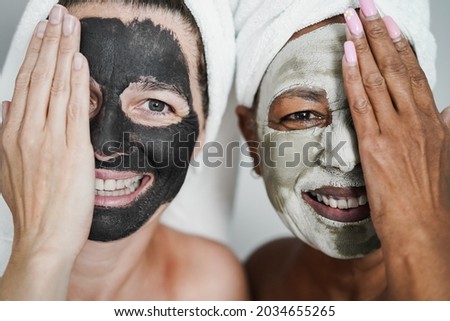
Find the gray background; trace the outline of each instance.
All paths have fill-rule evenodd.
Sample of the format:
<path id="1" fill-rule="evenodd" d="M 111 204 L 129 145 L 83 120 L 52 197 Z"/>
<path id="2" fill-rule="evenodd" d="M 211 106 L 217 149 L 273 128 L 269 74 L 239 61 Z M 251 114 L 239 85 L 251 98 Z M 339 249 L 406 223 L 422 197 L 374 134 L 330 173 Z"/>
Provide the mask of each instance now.
<path id="1" fill-rule="evenodd" d="M 234 213 L 231 228 L 231 245 L 240 258 L 244 258 L 259 245 L 275 237 L 290 235 L 277 216 L 268 201 L 261 179 L 252 177 L 251 172 L 247 169 L 241 169 L 239 175 Z M 432 0 L 431 5 L 432 29 L 438 44 L 438 59 L 437 63 L 438 73 L 438 81 L 435 90 L 435 98 L 440 109 L 450 105 L 450 94 L 445 91 L 450 89 L 450 38 L 448 34 L 450 30 L 450 1 L 444 0 Z M 13 34 L 21 14 L 28 0 L 1 0 L 0 23 L 0 66 L 3 64 Z"/>

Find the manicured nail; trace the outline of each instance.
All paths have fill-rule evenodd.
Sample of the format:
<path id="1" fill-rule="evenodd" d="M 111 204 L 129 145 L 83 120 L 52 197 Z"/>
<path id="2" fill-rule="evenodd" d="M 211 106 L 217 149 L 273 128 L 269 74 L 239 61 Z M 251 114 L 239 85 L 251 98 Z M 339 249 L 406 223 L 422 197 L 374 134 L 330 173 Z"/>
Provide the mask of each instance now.
<path id="1" fill-rule="evenodd" d="M 52 24 L 56 25 L 61 23 L 63 19 L 66 10 L 63 6 L 59 5 L 55 5 L 51 11 L 49 17 L 49 22 Z"/>
<path id="2" fill-rule="evenodd" d="M 393 19 L 393 18 L 389 16 L 386 16 L 382 18 L 384 22 L 388 31 L 390 37 L 394 42 L 398 42 L 401 38 L 401 36 L 402 34 L 400 29 Z"/>
<path id="3" fill-rule="evenodd" d="M 73 68 L 78 71 L 82 69 L 84 61 L 84 56 L 80 53 L 75 53 L 73 63 Z"/>
<path id="4" fill-rule="evenodd" d="M 353 42 L 351 41 L 346 41 L 344 44 L 344 49 L 346 62 L 351 66 L 355 66 L 357 63 L 357 56 L 356 49 Z"/>
<path id="5" fill-rule="evenodd" d="M 365 17 L 370 19 L 371 18 L 378 16 L 378 11 L 375 5 L 374 0 L 359 0 L 360 6 L 363 13 Z"/>
<path id="6" fill-rule="evenodd" d="M 68 36 L 72 34 L 74 30 L 75 26 L 75 17 L 71 16 L 73 15 L 65 14 L 64 17 L 63 28 L 63 32 L 65 36 Z"/>
<path id="7" fill-rule="evenodd" d="M 348 27 L 353 36 L 359 37 L 362 36 L 363 32 L 363 27 L 361 22 L 356 12 L 353 8 L 350 8 L 345 11 L 344 16 Z"/>
<path id="8" fill-rule="evenodd" d="M 40 38 L 41 40 L 44 36 L 48 21 L 40 21 L 38 25 L 36 31 L 36 37 Z"/>

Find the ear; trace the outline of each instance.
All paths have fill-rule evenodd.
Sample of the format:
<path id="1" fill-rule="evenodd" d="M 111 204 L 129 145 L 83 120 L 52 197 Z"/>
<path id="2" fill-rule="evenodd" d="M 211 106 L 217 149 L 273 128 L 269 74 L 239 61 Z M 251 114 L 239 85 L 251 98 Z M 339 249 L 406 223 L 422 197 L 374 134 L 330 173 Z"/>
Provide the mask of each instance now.
<path id="1" fill-rule="evenodd" d="M 260 160 L 260 156 L 258 152 L 258 146 L 259 142 L 257 132 L 256 120 L 256 116 L 253 110 L 247 107 L 243 106 L 238 106 L 236 109 L 236 113 L 238 118 L 238 122 L 241 132 L 247 143 L 249 150 L 250 155 L 253 159 L 254 165 L 254 169 L 257 175 L 261 175 Z"/>
<path id="2" fill-rule="evenodd" d="M 450 106 L 446 108 L 442 111 L 441 115 L 444 122 L 450 130 Z"/>

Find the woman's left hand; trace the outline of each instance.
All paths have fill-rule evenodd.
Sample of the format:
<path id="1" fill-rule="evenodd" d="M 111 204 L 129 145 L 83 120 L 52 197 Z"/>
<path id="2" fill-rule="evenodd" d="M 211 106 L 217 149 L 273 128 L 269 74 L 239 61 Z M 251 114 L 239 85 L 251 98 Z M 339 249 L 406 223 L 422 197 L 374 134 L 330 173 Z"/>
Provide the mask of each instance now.
<path id="1" fill-rule="evenodd" d="M 447 284 L 450 272 L 450 120 L 447 126 L 436 107 L 431 89 L 411 47 L 391 18 L 381 18 L 373 9 L 374 15 L 367 17 L 361 12 L 360 17 L 351 9 L 346 12 L 349 42 L 345 44 L 346 54 L 343 60 L 344 81 L 357 136 L 360 156 L 364 174 L 373 223 L 381 242 L 385 261 L 389 292 L 394 299 L 450 299 L 450 288 Z"/>

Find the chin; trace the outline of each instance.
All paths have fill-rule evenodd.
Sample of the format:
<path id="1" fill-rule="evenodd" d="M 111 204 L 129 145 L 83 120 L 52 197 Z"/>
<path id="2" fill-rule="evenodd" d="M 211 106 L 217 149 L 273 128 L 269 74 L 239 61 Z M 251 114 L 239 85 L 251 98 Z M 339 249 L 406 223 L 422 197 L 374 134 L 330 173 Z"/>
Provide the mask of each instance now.
<path id="1" fill-rule="evenodd" d="M 362 204 L 359 208 L 343 209 L 329 207 L 319 203 L 310 192 L 304 192 L 277 202 L 280 205 L 277 211 L 284 224 L 290 229 L 293 234 L 305 243 L 331 257 L 339 259 L 354 259 L 366 256 L 380 248 L 381 244 L 377 236 L 370 217 L 370 212 L 367 204 Z"/>

